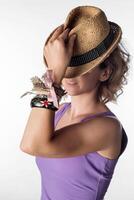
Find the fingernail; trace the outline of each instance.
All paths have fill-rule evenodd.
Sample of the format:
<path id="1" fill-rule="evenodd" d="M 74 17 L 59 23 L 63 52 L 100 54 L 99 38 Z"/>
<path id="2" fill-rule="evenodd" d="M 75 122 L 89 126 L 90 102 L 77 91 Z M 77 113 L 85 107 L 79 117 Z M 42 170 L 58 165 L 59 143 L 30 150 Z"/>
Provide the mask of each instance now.
<path id="1" fill-rule="evenodd" d="M 61 29 L 62 27 L 63 26 L 59 26 L 58 29 Z"/>
<path id="2" fill-rule="evenodd" d="M 57 28 L 59 29 L 63 28 L 63 25 L 61 25 Z"/>

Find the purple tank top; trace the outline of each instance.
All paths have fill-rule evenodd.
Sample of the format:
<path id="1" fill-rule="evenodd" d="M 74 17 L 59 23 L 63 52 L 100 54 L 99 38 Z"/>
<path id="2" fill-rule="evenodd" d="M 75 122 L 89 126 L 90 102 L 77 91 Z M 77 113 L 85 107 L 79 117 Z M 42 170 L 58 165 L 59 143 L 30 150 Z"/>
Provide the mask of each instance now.
<path id="1" fill-rule="evenodd" d="M 40 199 L 43 200 L 103 200 L 113 175 L 114 170 L 118 160 L 120 156 L 124 151 L 127 145 L 128 139 L 125 131 L 122 126 L 122 134 L 123 132 L 121 151 L 119 157 L 116 159 L 110 159 L 103 156 L 96 152 L 86 154 L 79 156 L 64 158 L 51 158 L 36 156 L 35 160 L 40 172 L 41 178 L 41 195 Z M 64 113 L 71 104 L 72 103 L 65 103 L 61 108 L 55 115 L 55 127 L 58 122 Z M 104 112 L 88 117 L 82 119 L 81 122 L 93 118 L 98 115 L 105 116 L 116 116 L 111 112 Z"/>

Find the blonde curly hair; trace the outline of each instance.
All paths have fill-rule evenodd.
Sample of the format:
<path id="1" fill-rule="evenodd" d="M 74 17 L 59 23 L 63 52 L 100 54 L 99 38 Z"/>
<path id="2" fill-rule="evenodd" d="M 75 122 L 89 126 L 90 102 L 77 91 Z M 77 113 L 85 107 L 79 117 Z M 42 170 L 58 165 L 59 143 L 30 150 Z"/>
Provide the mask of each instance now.
<path id="1" fill-rule="evenodd" d="M 113 52 L 109 55 L 109 57 L 104 60 L 99 66 L 99 67 L 101 70 L 105 69 L 109 64 L 112 69 L 112 72 L 109 78 L 105 81 L 100 83 L 97 94 L 97 97 L 98 101 L 105 103 L 111 101 L 116 104 L 118 96 L 120 96 L 123 92 L 123 86 L 127 84 L 128 82 L 127 77 L 129 74 L 129 69 L 130 55 L 125 48 L 121 42 L 120 42 Z"/>

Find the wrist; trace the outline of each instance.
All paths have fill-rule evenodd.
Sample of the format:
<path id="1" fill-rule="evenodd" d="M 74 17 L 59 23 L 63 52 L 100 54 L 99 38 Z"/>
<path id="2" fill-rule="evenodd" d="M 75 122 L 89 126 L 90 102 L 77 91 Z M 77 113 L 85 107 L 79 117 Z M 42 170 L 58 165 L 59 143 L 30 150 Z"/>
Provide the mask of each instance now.
<path id="1" fill-rule="evenodd" d="M 35 107 L 42 108 L 50 109 L 54 111 L 57 111 L 58 109 L 59 108 L 55 107 L 53 102 L 48 100 L 48 99 L 47 95 L 42 95 L 44 96 L 40 95 L 36 95 L 33 99 L 32 97 L 30 104 L 31 108 Z"/>

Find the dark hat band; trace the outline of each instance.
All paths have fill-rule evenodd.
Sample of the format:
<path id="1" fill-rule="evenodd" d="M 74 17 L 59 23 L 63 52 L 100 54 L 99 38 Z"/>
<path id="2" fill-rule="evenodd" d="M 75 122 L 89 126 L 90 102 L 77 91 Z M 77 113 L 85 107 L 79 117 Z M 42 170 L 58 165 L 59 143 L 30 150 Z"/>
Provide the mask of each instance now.
<path id="1" fill-rule="evenodd" d="M 111 26 L 110 31 L 108 35 L 98 46 L 91 50 L 83 54 L 72 57 L 70 62 L 69 66 L 73 67 L 87 63 L 95 59 L 103 54 L 110 46 L 114 39 L 115 32 L 116 32 L 119 27 L 118 25 L 113 22 L 110 22 L 109 20 L 110 28 Z"/>

